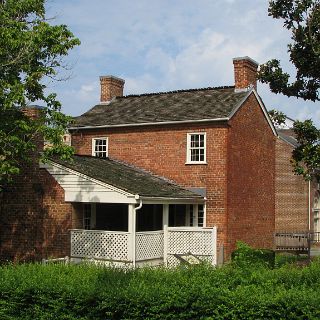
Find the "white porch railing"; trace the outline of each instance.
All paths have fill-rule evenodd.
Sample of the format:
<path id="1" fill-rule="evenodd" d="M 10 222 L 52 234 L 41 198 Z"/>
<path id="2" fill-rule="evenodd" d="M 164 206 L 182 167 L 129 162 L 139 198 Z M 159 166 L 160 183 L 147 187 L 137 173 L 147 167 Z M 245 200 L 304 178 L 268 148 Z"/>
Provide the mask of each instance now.
<path id="1" fill-rule="evenodd" d="M 164 264 L 168 266 L 174 266 L 180 263 L 179 258 L 175 255 L 184 255 L 190 253 L 201 260 L 207 261 L 215 265 L 216 263 L 216 227 L 212 228 L 180 227 L 171 227 L 159 231 L 137 232 L 135 236 L 135 246 L 131 243 L 134 241 L 131 233 L 125 232 L 121 232 L 90 230 L 71 230 L 71 258 L 90 259 L 104 260 L 123 263 L 133 263 L 133 256 L 139 265 L 147 264 L 152 261 L 152 265 L 160 264 Z M 135 254 L 133 252 L 135 247 Z"/>
<path id="2" fill-rule="evenodd" d="M 195 256 L 200 260 L 209 262 L 214 265 L 216 264 L 216 246 L 217 238 L 216 227 L 212 228 L 181 227 L 169 227 L 168 230 L 167 257 L 167 265 L 172 266 L 176 265 L 180 263 L 180 260 L 174 255 L 181 254 L 185 254 L 190 253 Z"/>
<path id="3" fill-rule="evenodd" d="M 155 259 L 163 259 L 164 255 L 164 233 L 161 229 L 161 231 L 157 231 L 141 232 L 136 233 L 136 261 L 141 261 Z"/>
<path id="4" fill-rule="evenodd" d="M 115 261 L 122 262 L 130 262 L 129 250 L 130 246 L 130 234 L 127 232 L 101 231 L 97 230 L 71 230 L 71 257 L 76 258 L 85 258 L 102 259 Z"/>

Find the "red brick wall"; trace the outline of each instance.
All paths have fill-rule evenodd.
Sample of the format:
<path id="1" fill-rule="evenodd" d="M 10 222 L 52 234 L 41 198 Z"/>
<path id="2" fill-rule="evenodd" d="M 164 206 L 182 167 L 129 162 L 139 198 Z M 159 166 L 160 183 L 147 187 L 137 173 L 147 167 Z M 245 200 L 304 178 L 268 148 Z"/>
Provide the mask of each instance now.
<path id="1" fill-rule="evenodd" d="M 275 215 L 275 176 L 274 172 L 275 160 L 275 137 L 262 112 L 254 95 L 252 94 L 242 107 L 229 122 L 230 126 L 228 139 L 229 143 L 228 163 L 228 245 L 226 249 L 227 254 L 233 251 L 236 240 L 241 240 L 255 247 L 266 248 L 272 248 L 273 244 L 274 223 Z"/>
<path id="2" fill-rule="evenodd" d="M 219 242 L 224 241 L 226 217 L 226 201 L 227 145 L 227 135 L 228 129 L 226 125 L 212 124 L 204 125 L 179 125 L 162 127 L 158 126 L 123 128 L 94 131 L 86 131 L 72 135 L 72 145 L 76 147 L 76 152 L 80 154 L 87 154 L 91 155 L 91 145 L 93 137 L 102 137 L 107 136 L 109 139 L 109 157 L 119 159 L 175 181 L 181 185 L 187 187 L 201 187 L 206 188 L 207 194 L 207 204 L 206 208 L 207 226 L 217 225 L 219 234 Z M 207 155 L 207 164 L 195 165 L 186 165 L 187 133 L 197 132 L 199 131 L 206 131 Z"/>
<path id="3" fill-rule="evenodd" d="M 26 166 L 20 175 L 16 177 L 13 185 L 2 193 L 0 203 L 0 260 L 29 261 L 40 260 L 47 257 L 62 257 L 70 254 L 70 235 L 69 231 L 72 226 L 72 216 L 73 208 L 71 204 L 64 202 L 64 192 L 51 175 L 44 169 L 39 169 L 39 164 L 37 159 L 33 159 L 32 163 Z"/>
<path id="4" fill-rule="evenodd" d="M 277 139 L 276 146 L 276 216 L 275 225 L 276 231 L 288 232 L 297 231 L 308 231 L 308 183 L 300 176 L 294 175 L 292 166 L 290 162 L 293 147 L 287 143 L 280 139 Z"/>

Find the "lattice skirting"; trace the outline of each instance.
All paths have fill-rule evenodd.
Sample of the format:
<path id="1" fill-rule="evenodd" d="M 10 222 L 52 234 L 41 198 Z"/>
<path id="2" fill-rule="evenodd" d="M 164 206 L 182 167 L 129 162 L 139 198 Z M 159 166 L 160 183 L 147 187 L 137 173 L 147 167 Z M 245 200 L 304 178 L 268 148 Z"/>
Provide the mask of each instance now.
<path id="1" fill-rule="evenodd" d="M 71 256 L 74 257 L 101 258 L 119 261 L 129 261 L 129 233 L 115 233 L 100 231 L 71 231 Z"/>
<path id="2" fill-rule="evenodd" d="M 136 261 L 147 260 L 154 259 L 163 258 L 164 254 L 164 237 L 163 230 L 159 232 L 141 233 L 137 233 L 136 236 Z"/>

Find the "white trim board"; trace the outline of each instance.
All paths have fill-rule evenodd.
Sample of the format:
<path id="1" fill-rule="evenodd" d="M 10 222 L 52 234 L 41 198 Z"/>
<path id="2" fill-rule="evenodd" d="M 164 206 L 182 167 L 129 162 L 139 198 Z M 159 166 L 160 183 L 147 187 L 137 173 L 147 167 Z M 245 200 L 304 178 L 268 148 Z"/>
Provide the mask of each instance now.
<path id="1" fill-rule="evenodd" d="M 100 203 L 98 202 L 109 203 L 126 203 L 137 204 L 137 196 L 124 191 L 115 187 L 102 182 L 85 175 L 66 167 L 51 161 L 47 162 L 49 163 L 39 165 L 40 167 L 46 169 L 54 178 L 65 191 L 65 202 L 93 202 Z"/>

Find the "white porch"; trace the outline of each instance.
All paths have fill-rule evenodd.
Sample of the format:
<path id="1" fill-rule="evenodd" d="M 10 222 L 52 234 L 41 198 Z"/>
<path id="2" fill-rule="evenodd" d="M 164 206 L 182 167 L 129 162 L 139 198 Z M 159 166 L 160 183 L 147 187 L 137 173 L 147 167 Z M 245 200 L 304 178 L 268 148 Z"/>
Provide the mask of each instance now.
<path id="1" fill-rule="evenodd" d="M 128 232 L 120 232 L 96 230 L 71 230 L 71 259 L 75 261 L 84 260 L 92 260 L 106 264 L 111 264 L 115 266 L 123 266 L 134 267 L 164 265 L 169 267 L 178 265 L 181 261 L 176 256 L 190 253 L 195 256 L 200 260 L 216 265 L 216 228 L 178 227 L 167 227 L 163 230 L 132 233 Z"/>
<path id="2" fill-rule="evenodd" d="M 161 265 L 172 266 L 179 263 L 180 255 L 192 254 L 196 259 L 208 261 L 216 265 L 216 228 L 206 228 L 206 219 L 205 196 L 183 188 L 162 178 L 113 160 L 82 156 L 75 156 L 73 163 L 59 163 L 53 162 L 42 166 L 51 173 L 64 190 L 65 194 L 65 202 L 74 202 L 74 209 L 72 221 L 70 257 L 74 261 L 92 259 L 106 264 L 110 263 L 121 266 L 126 265 L 133 267 L 145 265 Z"/>

